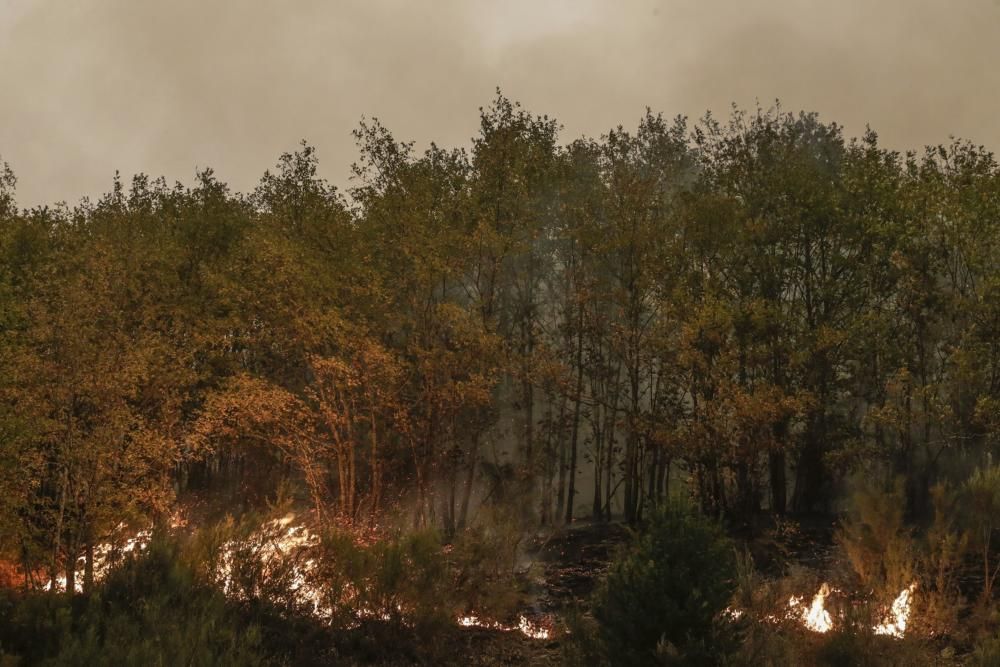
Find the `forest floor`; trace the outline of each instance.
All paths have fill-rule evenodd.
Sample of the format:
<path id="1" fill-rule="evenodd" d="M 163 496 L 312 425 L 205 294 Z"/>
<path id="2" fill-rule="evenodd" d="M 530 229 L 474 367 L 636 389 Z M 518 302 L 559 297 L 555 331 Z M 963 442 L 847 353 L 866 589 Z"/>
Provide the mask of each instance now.
<path id="1" fill-rule="evenodd" d="M 517 631 L 503 631 L 478 628 L 458 628 L 448 642 L 449 665 L 499 666 L 504 665 L 562 665 L 563 646 L 567 632 L 565 615 L 577 611 L 584 613 L 591 593 L 608 567 L 617 547 L 628 539 L 628 530 L 620 523 L 582 521 L 546 534 L 538 534 L 529 543 L 526 554 L 530 563 L 525 572 L 525 593 L 520 614 L 550 631 L 549 639 L 532 639 Z"/>

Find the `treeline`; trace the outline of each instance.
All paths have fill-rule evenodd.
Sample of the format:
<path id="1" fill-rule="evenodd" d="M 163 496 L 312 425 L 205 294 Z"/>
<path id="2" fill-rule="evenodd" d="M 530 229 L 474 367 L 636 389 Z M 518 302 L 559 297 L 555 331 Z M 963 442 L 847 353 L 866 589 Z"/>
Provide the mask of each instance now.
<path id="1" fill-rule="evenodd" d="M 81 555 L 85 586 L 93 584 L 93 550 L 121 521 L 166 521 L 178 493 L 228 480 L 248 504 L 290 478 L 322 523 L 366 527 L 403 511 L 415 525 L 461 532 L 481 504 L 513 503 L 543 525 L 572 521 L 580 513 L 637 522 L 678 485 L 688 485 L 703 510 L 743 520 L 760 513 L 831 511 L 851 473 L 882 481 L 904 475 L 908 513 L 924 516 L 935 482 L 963 478 L 996 448 L 1000 406 L 1000 171 L 991 153 L 965 142 L 904 154 L 881 148 L 873 131 L 856 140 L 816 116 L 769 110 L 736 113 L 725 123 L 707 117 L 693 126 L 647 112 L 634 131 L 617 128 L 600 138 L 561 143 L 557 121 L 533 115 L 499 95 L 481 114 L 480 130 L 468 151 L 432 146 L 422 154 L 374 121 L 356 131 L 360 155 L 346 196 L 319 178 L 312 147 L 285 154 L 251 194 L 234 193 L 208 169 L 189 187 L 137 175 L 96 201 L 23 210 L 14 203 L 14 174 L 7 168 L 0 183 L 0 543 L 6 557 L 43 578 L 65 569 L 71 590 Z"/>

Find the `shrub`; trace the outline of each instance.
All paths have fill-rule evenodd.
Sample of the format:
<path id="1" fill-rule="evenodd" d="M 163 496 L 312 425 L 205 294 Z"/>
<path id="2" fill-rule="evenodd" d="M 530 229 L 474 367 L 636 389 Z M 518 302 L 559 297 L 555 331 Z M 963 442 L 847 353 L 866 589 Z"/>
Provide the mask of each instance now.
<path id="1" fill-rule="evenodd" d="M 992 636 L 981 641 L 976 645 L 968 660 L 967 664 L 970 667 L 994 667 L 1000 664 L 1000 637 L 996 636 Z"/>
<path id="2" fill-rule="evenodd" d="M 985 607 L 991 604 L 993 590 L 1000 568 L 993 560 L 992 537 L 999 523 L 1000 511 L 1000 464 L 977 468 L 965 484 L 964 489 L 966 510 L 965 514 L 970 525 L 970 534 L 975 546 L 981 555 L 982 563 L 983 587 L 980 601 Z"/>
<path id="3" fill-rule="evenodd" d="M 759 667 L 781 667 L 792 664 L 801 664 L 796 632 L 787 632 L 791 628 L 781 626 L 786 624 L 774 616 L 775 610 L 783 609 L 787 603 L 789 595 L 783 584 L 795 582 L 795 590 L 802 590 L 803 586 L 797 584 L 802 575 L 797 569 L 784 581 L 773 581 L 763 577 L 757 569 L 749 552 L 745 552 L 736 558 L 735 593 L 733 599 L 733 608 L 740 611 L 738 618 L 733 618 L 733 629 L 739 638 L 739 646 L 726 664 Z"/>
<path id="4" fill-rule="evenodd" d="M 447 588 L 447 564 L 436 531 L 421 531 L 383 537 L 372 542 L 359 542 L 356 536 L 346 531 L 333 530 L 322 537 L 321 552 L 309 577 L 323 595 L 321 605 L 329 614 L 329 624 L 343 644 L 343 651 L 368 660 L 384 660 L 388 652 L 418 654 L 423 644 L 434 650 L 432 638 L 450 623 L 451 597 Z"/>
<path id="5" fill-rule="evenodd" d="M 902 479 L 898 479 L 891 489 L 886 491 L 876 488 L 863 488 L 852 496 L 852 509 L 841 523 L 835 538 L 857 577 L 861 589 L 873 593 L 875 601 L 888 604 L 904 589 L 917 579 L 918 553 L 917 545 L 904 520 L 905 491 Z"/>
<path id="6" fill-rule="evenodd" d="M 958 518 L 962 515 L 958 495 L 939 484 L 932 488 L 931 492 L 934 511 L 933 519 L 923 539 L 923 556 L 921 560 L 920 578 L 914 613 L 914 627 L 927 636 L 948 636 L 963 641 L 966 633 L 960 621 L 967 605 L 959 585 L 959 577 L 969 545 L 969 535 L 957 527 Z"/>
<path id="7" fill-rule="evenodd" d="M 255 665 L 268 663 L 257 627 L 244 621 L 239 611 L 230 605 L 221 593 L 199 582 L 178 556 L 176 546 L 154 541 L 146 553 L 129 558 L 112 572 L 92 596 L 68 601 L 62 596 L 31 594 L 8 607 L 8 617 L 0 620 L 5 629 L 3 645 L 30 664 L 73 665 Z"/>
<path id="8" fill-rule="evenodd" d="M 679 501 L 673 501 L 653 513 L 646 528 L 613 562 L 606 578 L 594 594 L 593 612 L 605 661 L 617 665 L 644 665 L 677 661 L 692 664 L 708 659 L 717 622 L 732 595 L 735 585 L 735 549 L 719 525 Z"/>
<path id="9" fill-rule="evenodd" d="M 448 559 L 452 571 L 451 588 L 461 612 L 470 612 L 495 618 L 502 618 L 510 615 L 518 603 L 519 595 L 516 575 L 521 549 L 527 529 L 516 508 L 503 505 L 492 505 L 480 509 L 475 523 L 457 535 L 452 543 Z"/>

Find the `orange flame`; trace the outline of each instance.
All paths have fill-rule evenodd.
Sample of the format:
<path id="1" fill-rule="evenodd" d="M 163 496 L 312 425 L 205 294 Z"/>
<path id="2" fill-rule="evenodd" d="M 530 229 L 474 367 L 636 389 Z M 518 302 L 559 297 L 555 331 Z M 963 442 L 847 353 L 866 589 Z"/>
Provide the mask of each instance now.
<path id="1" fill-rule="evenodd" d="M 798 617 L 806 628 L 814 632 L 821 633 L 829 632 L 833 627 L 832 617 L 825 608 L 825 601 L 831 591 L 829 585 L 824 582 L 808 606 L 804 605 L 800 597 L 793 595 L 788 602 L 792 617 Z"/>
<path id="2" fill-rule="evenodd" d="M 885 635 L 900 638 L 904 636 L 911 610 L 912 597 L 916 587 L 916 581 L 900 593 L 893 602 L 887 615 L 882 623 L 873 628 L 874 633 L 878 635 Z"/>
<path id="3" fill-rule="evenodd" d="M 544 640 L 550 638 L 550 631 L 546 628 L 540 625 L 533 623 L 523 615 L 519 616 L 518 624 L 516 626 L 481 618 L 476 615 L 469 615 L 457 618 L 457 622 L 460 626 L 467 627 L 476 627 L 501 631 L 505 632 L 518 631 L 528 638 Z"/>

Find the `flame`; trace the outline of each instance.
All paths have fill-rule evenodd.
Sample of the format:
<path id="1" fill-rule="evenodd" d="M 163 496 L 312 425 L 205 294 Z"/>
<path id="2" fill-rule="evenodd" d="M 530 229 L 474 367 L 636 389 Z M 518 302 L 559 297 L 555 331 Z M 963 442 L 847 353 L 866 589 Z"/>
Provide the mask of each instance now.
<path id="1" fill-rule="evenodd" d="M 909 587 L 903 589 L 893 602 L 887 615 L 881 624 L 876 626 L 872 629 L 876 635 L 886 635 L 898 638 L 903 637 L 906 629 L 911 609 L 912 596 L 917 585 L 914 581 Z"/>
<path id="2" fill-rule="evenodd" d="M 257 551 L 266 575 L 270 564 L 298 552 L 308 557 L 308 551 L 320 544 L 320 538 L 304 525 L 295 524 L 295 514 L 289 513 L 262 526 L 257 535 L 275 534 Z M 333 609 L 324 603 L 322 591 L 312 575 L 317 564 L 314 557 L 299 558 L 293 565 L 290 592 L 302 603 L 311 607 L 315 616 L 322 619 L 330 619 L 333 615 Z M 549 629 L 520 615 L 515 626 L 470 615 L 457 618 L 458 625 L 466 627 L 478 627 L 508 632 L 517 631 L 529 638 L 544 640 L 551 636 Z M 216 580 L 226 595 L 233 595 L 233 562 L 236 557 L 236 543 L 228 542 L 222 546 Z M 102 580 L 110 568 L 115 550 L 115 542 L 108 542 L 94 547 L 94 581 Z M 121 542 L 117 550 L 119 554 L 146 550 L 152 537 L 152 528 L 139 531 Z M 355 613 L 358 625 L 363 618 L 391 619 L 389 614 L 361 606 Z M 65 591 L 66 579 L 64 575 L 46 583 L 45 590 Z M 176 514 L 170 521 L 170 527 L 176 529 L 187 525 L 186 519 Z M 82 593 L 83 586 L 82 577 L 78 577 L 73 588 Z M 356 597 L 357 591 L 344 591 L 348 599 Z M 83 571 L 84 557 L 78 559 L 78 571 Z M 122 523 L 114 530 L 119 533 L 127 527 Z M 397 611 L 403 614 L 405 610 L 397 604 Z"/>
<path id="3" fill-rule="evenodd" d="M 520 615 L 516 626 L 481 618 L 476 615 L 461 616 L 457 620 L 458 625 L 465 627 L 476 627 L 501 631 L 505 632 L 518 631 L 528 638 L 544 640 L 550 637 L 550 630 L 538 624 L 532 623 L 525 615 Z"/>
<path id="4" fill-rule="evenodd" d="M 265 543 L 257 553 L 266 575 L 272 565 L 300 550 L 307 550 L 320 544 L 320 538 L 303 525 L 292 525 L 296 515 L 289 513 L 283 517 L 268 522 L 257 532 L 265 534 L 269 531 L 279 531 L 276 536 Z M 322 604 L 322 593 L 309 579 L 316 565 L 315 558 L 307 558 L 292 564 L 290 591 L 297 598 L 298 602 L 311 607 L 316 617 L 327 618 L 332 617 L 332 609 Z M 226 595 L 232 594 L 232 567 L 236 545 L 230 542 L 223 545 L 217 580 Z"/>
<path id="5" fill-rule="evenodd" d="M 518 629 L 525 636 L 532 639 L 540 639 L 544 640 L 550 638 L 550 633 L 548 629 L 532 623 L 524 616 L 522 614 L 519 618 Z"/>
<path id="6" fill-rule="evenodd" d="M 143 551 L 147 548 L 152 537 L 152 528 L 140 531 L 125 540 L 115 555 L 115 544 L 110 542 L 94 546 L 93 553 L 93 572 L 95 582 L 103 579 L 109 569 L 114 556 L 139 551 Z M 66 592 L 67 581 L 65 573 L 47 582 L 44 587 L 45 591 L 55 590 L 59 592 Z M 86 561 L 85 556 L 81 555 L 77 559 L 77 576 L 74 583 L 75 592 L 82 593 L 84 584 L 82 574 Z M 119 532 L 125 529 L 125 524 L 121 523 L 115 528 L 115 532 Z"/>
<path id="7" fill-rule="evenodd" d="M 826 633 L 832 630 L 834 626 L 832 615 L 825 608 L 826 600 L 830 594 L 838 591 L 824 582 L 807 606 L 802 597 L 793 595 L 788 600 L 786 613 L 782 616 L 771 614 L 766 615 L 763 619 L 771 623 L 780 623 L 783 618 L 801 623 L 804 628 L 817 633 Z M 909 586 L 902 590 L 893 602 L 882 622 L 872 628 L 873 634 L 902 638 L 906 630 L 911 610 L 912 598 L 918 583 L 914 582 Z M 739 620 L 744 614 L 744 610 L 728 606 L 723 612 L 733 620 Z"/>
<path id="8" fill-rule="evenodd" d="M 802 598 L 793 595 L 788 602 L 792 617 L 798 617 L 806 628 L 817 633 L 825 633 L 830 631 L 833 626 L 831 615 L 825 608 L 825 601 L 831 592 L 829 585 L 824 582 L 812 600 L 809 606 L 802 604 Z"/>

